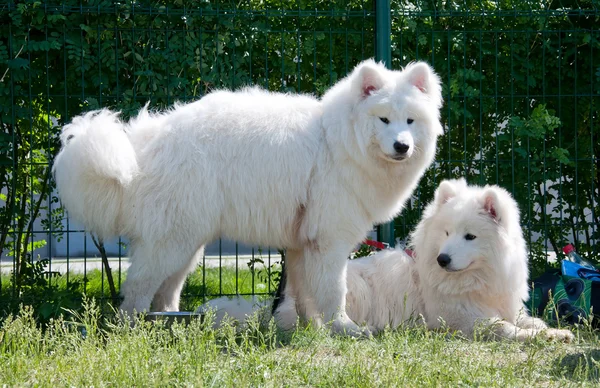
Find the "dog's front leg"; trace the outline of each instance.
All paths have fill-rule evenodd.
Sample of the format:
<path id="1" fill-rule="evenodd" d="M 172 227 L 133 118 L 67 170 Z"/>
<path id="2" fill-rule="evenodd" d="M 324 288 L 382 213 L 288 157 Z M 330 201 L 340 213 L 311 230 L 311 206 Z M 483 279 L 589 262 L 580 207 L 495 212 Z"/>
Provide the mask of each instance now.
<path id="1" fill-rule="evenodd" d="M 516 325 L 506 321 L 495 318 L 480 321 L 483 325 L 484 330 L 482 334 L 487 338 L 498 339 L 508 339 L 523 342 L 528 341 L 537 336 L 552 340 L 557 340 L 567 342 L 571 342 L 574 337 L 571 331 L 548 328 L 544 322 L 538 319 L 528 317 L 530 320 L 521 320 L 522 325 Z"/>
<path id="2" fill-rule="evenodd" d="M 474 320 L 470 326 L 461 328 L 461 331 L 472 338 L 480 338 L 488 340 L 509 339 L 523 342 L 532 338 L 537 332 L 537 330 L 533 328 L 529 329 L 522 329 L 511 323 L 498 318 L 480 318 Z"/>
<path id="3" fill-rule="evenodd" d="M 284 330 L 290 330 L 294 328 L 299 315 L 303 320 L 313 315 L 315 310 L 313 302 L 305 291 L 307 289 L 304 279 L 304 265 L 303 250 L 295 250 L 289 249 L 286 251 L 285 264 L 285 274 L 282 275 L 286 277 L 285 288 L 280 296 L 282 299 L 279 305 L 274 312 L 275 319 L 279 327 Z"/>
<path id="4" fill-rule="evenodd" d="M 331 329 L 333 333 L 347 335 L 356 337 L 365 335 L 370 336 L 368 329 L 362 329 L 349 318 L 346 312 L 346 295 L 347 291 L 346 278 L 347 261 L 351 248 L 350 244 L 336 242 L 329 244 L 321 244 L 313 243 L 306 246 L 304 250 L 304 277 L 306 288 L 301 294 L 305 293 L 308 300 L 314 301 L 316 310 L 309 318 L 318 326 L 331 322 Z"/>
<path id="5" fill-rule="evenodd" d="M 521 328 L 509 322 L 501 320 L 494 319 L 490 319 L 488 325 L 489 328 L 492 335 L 493 336 L 505 339 L 518 340 L 516 341 L 524 342 L 529 340 L 535 336 L 539 331 L 536 327 L 526 328 Z"/>
<path id="6" fill-rule="evenodd" d="M 516 324 L 520 329 L 534 332 L 533 335 L 540 336 L 550 340 L 556 340 L 566 342 L 571 342 L 575 338 L 572 332 L 568 330 L 562 329 L 549 328 L 544 321 L 538 318 L 535 318 L 525 314 L 523 314 L 517 318 L 517 322 Z"/>

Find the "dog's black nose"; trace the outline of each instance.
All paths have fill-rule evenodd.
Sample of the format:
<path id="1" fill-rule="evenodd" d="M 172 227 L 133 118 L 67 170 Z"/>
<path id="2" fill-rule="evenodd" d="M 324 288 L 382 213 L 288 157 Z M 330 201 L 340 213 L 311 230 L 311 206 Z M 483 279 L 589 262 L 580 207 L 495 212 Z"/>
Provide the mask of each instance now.
<path id="1" fill-rule="evenodd" d="M 395 151 L 400 154 L 404 154 L 405 153 L 409 150 L 410 146 L 406 144 L 396 141 L 393 145 Z"/>
<path id="2" fill-rule="evenodd" d="M 437 258 L 438 263 L 441 267 L 445 267 L 449 265 L 451 261 L 451 257 L 449 255 L 445 254 L 440 254 Z"/>

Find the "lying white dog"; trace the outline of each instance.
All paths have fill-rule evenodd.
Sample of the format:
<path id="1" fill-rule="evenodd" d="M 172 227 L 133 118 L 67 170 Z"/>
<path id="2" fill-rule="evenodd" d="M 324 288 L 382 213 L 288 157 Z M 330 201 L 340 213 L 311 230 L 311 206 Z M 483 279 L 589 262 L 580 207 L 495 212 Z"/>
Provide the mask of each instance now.
<path id="1" fill-rule="evenodd" d="M 311 309 L 301 309 L 303 317 L 318 322 L 333 320 L 333 331 L 359 335 L 363 332 L 345 313 L 346 259 L 355 245 L 363 239 L 375 223 L 387 222 L 397 215 L 434 157 L 437 137 L 443 133 L 438 114 L 442 103 L 440 80 L 426 63 L 413 63 L 401 71 L 393 71 L 369 60 L 358 65 L 350 75 L 337 83 L 320 100 L 307 96 L 267 92 L 254 87 L 237 92 L 218 91 L 190 104 L 178 105 L 163 114 L 149 114 L 146 109 L 129 122 L 122 122 L 116 114 L 104 109 L 75 118 L 61 133 L 62 148 L 55 160 L 54 173 L 61 199 L 69 214 L 103 239 L 122 234 L 131 238 L 131 264 L 122 291 L 124 298 L 121 308 L 127 312 L 149 310 L 178 311 L 180 292 L 186 277 L 195 268 L 204 246 L 220 236 L 247 243 L 287 249 L 290 282 L 297 286 L 289 291 L 303 300 L 311 300 Z"/>
<path id="2" fill-rule="evenodd" d="M 443 325 L 472 337 L 477 326 L 482 326 L 483 332 L 495 336 L 523 341 L 537 335 L 569 341 L 575 338 L 570 331 L 549 328 L 539 319 L 530 317 L 524 310 L 524 303 L 528 298 L 528 272 L 526 247 L 519 221 L 518 206 L 507 191 L 497 186 L 469 187 L 463 179 L 442 181 L 434 199 L 427 207 L 421 220 L 412 235 L 414 259 L 401 250 L 385 250 L 368 257 L 349 261 L 347 275 L 348 289 L 346 306 L 349 315 L 355 322 L 367 324 L 372 331 L 383 330 L 386 326 L 395 327 L 423 319 L 429 328 L 438 328 Z M 287 292 L 287 285 L 275 315 L 281 328 L 289 329 L 297 322 L 296 301 Z M 220 318 L 226 313 L 236 314 L 235 302 L 221 299 L 212 302 L 211 306 L 220 310 Z M 252 306 L 245 305 L 245 314 L 252 311 Z M 244 314 L 237 314 L 237 320 Z"/>

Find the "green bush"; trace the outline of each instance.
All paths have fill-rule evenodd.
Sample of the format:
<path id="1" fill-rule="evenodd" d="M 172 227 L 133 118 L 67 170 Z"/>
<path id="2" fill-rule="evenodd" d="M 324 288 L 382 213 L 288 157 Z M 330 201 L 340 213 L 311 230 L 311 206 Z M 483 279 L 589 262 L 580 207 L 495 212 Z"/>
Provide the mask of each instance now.
<path id="1" fill-rule="evenodd" d="M 579 252 L 600 264 L 598 234 L 600 210 L 598 203 L 600 144 L 595 137 L 600 129 L 600 33 L 595 27 L 600 21 L 600 13 L 591 1 L 575 2 L 492 2 L 470 1 L 455 3 L 424 1 L 420 2 L 394 1 L 392 48 L 393 66 L 397 67 L 415 59 L 428 60 L 439 73 L 444 85 L 443 121 L 447 132 L 439 143 L 437 163 L 422 180 L 417 194 L 418 198 L 397 221 L 397 234 L 403 237 L 419 219 L 422 205 L 431 198 L 438 182 L 444 178 L 464 176 L 472 183 L 497 183 L 512 192 L 520 206 L 522 224 L 531 249 L 534 274 L 547 267 L 546 246 L 562 257 L 561 247 L 572 241 Z"/>
<path id="2" fill-rule="evenodd" d="M 149 1 L 24 1 L 7 3 L 0 8 L 0 199 L 0 254 L 15 259 L 14 296 L 19 296 L 28 273 L 26 269 L 50 235 L 61 236 L 63 215 L 56 196 L 49 168 L 58 149 L 57 137 L 61 125 L 80 112 L 105 106 L 122 111 L 127 118 L 148 101 L 153 110 L 166 107 L 177 101 L 191 101 L 214 89 L 257 84 L 272 90 L 320 94 L 362 59 L 375 55 L 375 22 L 373 1 L 212 1 L 157 0 Z M 512 191 L 521 206 L 523 223 L 530 245 L 535 273 L 546 267 L 546 244 L 560 255 L 560 247 L 573 240 L 579 252 L 598 262 L 598 173 L 599 133 L 600 79 L 600 33 L 597 27 L 600 15 L 590 0 L 561 2 L 392 1 L 392 67 L 397 68 L 417 58 L 431 62 L 442 78 L 445 104 L 441 115 L 447 133 L 440 141 L 436 165 L 427 172 L 413 200 L 396 222 L 396 237 L 405 238 L 441 179 L 465 175 L 472 183 L 497 183 Z"/>

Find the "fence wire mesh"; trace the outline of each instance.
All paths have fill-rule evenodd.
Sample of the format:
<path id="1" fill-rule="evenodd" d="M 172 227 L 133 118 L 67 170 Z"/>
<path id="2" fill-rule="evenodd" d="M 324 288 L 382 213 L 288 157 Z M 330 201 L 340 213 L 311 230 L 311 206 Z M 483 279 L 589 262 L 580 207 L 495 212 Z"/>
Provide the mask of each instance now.
<path id="1" fill-rule="evenodd" d="M 126 118 L 149 101 L 151 109 L 163 109 L 176 101 L 192 101 L 217 88 L 235 88 L 252 84 L 279 91 L 321 94 L 362 60 L 376 55 L 375 1 L 336 1 L 314 0 L 233 2 L 229 1 L 66 1 L 56 2 L 23 1 L 0 4 L 0 202 L 1 301 L 5 307 L 24 301 L 36 304 L 45 317 L 74 304 L 83 292 L 105 299 L 113 298 L 109 283 L 115 283 L 115 293 L 127 274 L 127 240 L 106 241 L 103 246 L 112 272 L 107 273 L 91 235 L 69 219 L 60 206 L 50 172 L 61 126 L 79 113 L 104 106 L 120 110 Z M 416 59 L 430 62 L 442 78 L 445 103 L 442 119 L 446 132 L 439 145 L 436 163 L 427 173 L 405 211 L 395 220 L 395 236 L 402 242 L 419 219 L 422 208 L 442 178 L 464 176 L 472 183 L 497 183 L 511 191 L 519 203 L 535 274 L 554 264 L 562 246 L 573 241 L 578 251 L 598 262 L 598 140 L 598 111 L 600 104 L 600 14 L 597 0 L 579 1 L 461 1 L 391 1 L 391 68 L 398 68 Z M 279 252 L 267 247 L 250 247 L 220 240 L 208 248 L 199 268 L 184 287 L 183 309 L 193 308 L 208 296 L 235 294 L 268 294 L 276 288 Z"/>

